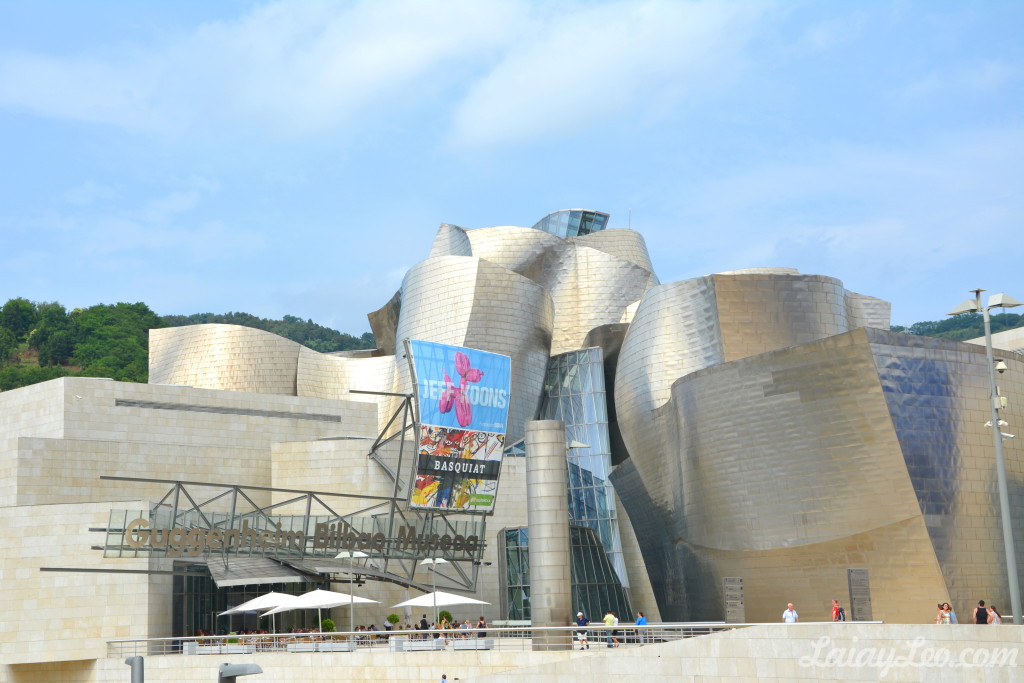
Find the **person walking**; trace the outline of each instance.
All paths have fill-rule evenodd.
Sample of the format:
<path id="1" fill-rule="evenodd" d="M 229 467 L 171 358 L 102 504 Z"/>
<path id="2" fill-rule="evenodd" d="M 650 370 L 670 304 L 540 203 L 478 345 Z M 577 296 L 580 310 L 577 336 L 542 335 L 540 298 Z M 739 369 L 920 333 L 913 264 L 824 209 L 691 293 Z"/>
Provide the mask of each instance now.
<path id="1" fill-rule="evenodd" d="M 836 599 L 832 599 L 832 621 L 837 622 L 846 621 L 846 615 L 845 610 Z"/>
<path id="2" fill-rule="evenodd" d="M 1002 625 L 1002 620 L 1001 615 L 993 604 L 988 607 L 988 612 L 989 616 L 988 623 L 995 625 Z"/>
<path id="3" fill-rule="evenodd" d="M 784 623 L 790 624 L 799 622 L 799 616 L 794 607 L 793 603 L 788 603 L 787 609 L 783 612 L 782 619 Z"/>

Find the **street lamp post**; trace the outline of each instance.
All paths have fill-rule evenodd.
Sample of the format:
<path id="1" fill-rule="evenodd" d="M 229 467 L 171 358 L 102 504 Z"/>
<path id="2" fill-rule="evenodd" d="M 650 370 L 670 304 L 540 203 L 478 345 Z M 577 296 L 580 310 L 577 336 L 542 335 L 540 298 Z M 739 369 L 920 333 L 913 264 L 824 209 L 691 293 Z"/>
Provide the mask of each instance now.
<path id="1" fill-rule="evenodd" d="M 432 579 L 432 584 L 433 592 L 432 592 L 434 607 L 434 623 L 438 624 L 437 596 L 436 585 L 436 565 L 441 564 L 448 564 L 449 562 L 442 558 L 428 558 L 430 559 L 425 559 L 420 562 L 421 565 L 431 565 Z"/>
<path id="2" fill-rule="evenodd" d="M 996 381 L 996 370 L 991 337 L 990 309 L 1016 307 L 1024 304 L 1004 294 L 991 295 L 987 306 L 982 306 L 981 299 L 982 289 L 972 290 L 976 299 L 966 301 L 948 314 L 953 315 L 981 312 L 983 316 L 986 352 L 990 385 L 991 424 L 995 449 L 997 482 L 1010 595 L 1014 623 L 1018 625 L 1022 624 L 1021 600 L 1011 520 L 1004 454 L 999 412 L 1002 407 Z"/>
<path id="3" fill-rule="evenodd" d="M 361 551 L 345 550 L 336 555 L 336 559 L 341 559 L 346 558 L 350 560 L 349 569 L 350 619 L 350 633 L 354 631 L 354 596 L 353 591 L 355 578 L 351 561 L 357 558 L 365 558 L 369 556 Z"/>

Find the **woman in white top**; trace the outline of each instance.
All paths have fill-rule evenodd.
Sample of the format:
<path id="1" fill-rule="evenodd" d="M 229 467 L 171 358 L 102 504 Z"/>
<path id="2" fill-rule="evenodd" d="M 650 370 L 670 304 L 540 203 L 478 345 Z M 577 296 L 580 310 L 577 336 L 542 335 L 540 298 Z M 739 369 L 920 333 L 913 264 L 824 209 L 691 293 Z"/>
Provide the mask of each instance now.
<path id="1" fill-rule="evenodd" d="M 1002 624 L 1001 616 L 995 606 L 990 605 L 988 608 L 988 624 L 993 624 L 998 625 Z"/>

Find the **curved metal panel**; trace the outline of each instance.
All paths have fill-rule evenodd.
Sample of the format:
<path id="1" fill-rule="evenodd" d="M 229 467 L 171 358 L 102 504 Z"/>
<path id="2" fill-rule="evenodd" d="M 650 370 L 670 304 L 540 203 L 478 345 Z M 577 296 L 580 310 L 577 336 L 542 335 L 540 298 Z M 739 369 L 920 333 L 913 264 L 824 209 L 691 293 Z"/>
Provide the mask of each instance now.
<path id="1" fill-rule="evenodd" d="M 955 604 L 971 604 L 980 594 L 1005 605 L 1007 597 L 990 434 L 979 414 L 987 399 L 985 350 L 954 342 L 860 328 L 849 333 L 716 366 L 685 376 L 672 386 L 671 400 L 652 415 L 661 415 L 660 443 L 650 450 L 631 450 L 631 458 L 611 476 L 636 530 L 665 619 L 715 619 L 724 613 L 720 585 L 723 576 L 746 576 L 748 618 L 776 621 L 780 595 L 811 605 L 823 605 L 844 592 L 843 573 L 850 566 L 871 570 L 874 616 L 889 621 L 920 622 L 920 605 L 948 598 Z M 1006 448 L 1011 490 L 1024 488 L 1024 452 L 1014 444 Z M 1013 377 L 1002 389 L 1013 407 L 1024 397 L 1024 383 Z M 1024 560 L 1024 530 L 1016 530 L 1018 561 Z M 1024 421 L 1020 407 L 1008 418 L 1011 423 Z M 1024 504 L 1016 500 L 1013 515 L 1024 515 Z"/>
<path id="2" fill-rule="evenodd" d="M 541 284 L 546 285 L 557 278 L 557 274 L 563 254 L 569 247 L 566 241 L 554 235 L 531 228 L 511 226 L 477 228 L 466 233 L 472 245 L 474 256 L 484 259 Z"/>
<path id="3" fill-rule="evenodd" d="M 356 358 L 324 354 L 302 347 L 299 354 L 297 376 L 297 392 L 299 396 L 366 402 L 378 405 L 378 426 L 382 428 L 390 415 L 387 410 L 391 403 L 389 397 L 366 394 L 348 393 L 350 389 L 365 391 L 392 392 L 396 390 L 396 359 L 394 355 L 366 358 Z"/>
<path id="4" fill-rule="evenodd" d="M 434 239 L 429 257 L 449 255 L 466 256 L 473 256 L 472 247 L 465 228 L 442 222 Z"/>
<path id="5" fill-rule="evenodd" d="M 381 354 L 391 355 L 395 354 L 395 334 L 401 310 L 401 289 L 392 296 L 388 303 L 376 311 L 369 313 L 367 317 L 373 333 L 377 349 Z"/>
<path id="6" fill-rule="evenodd" d="M 469 347 L 510 356 L 512 360 L 512 393 L 509 410 L 508 444 L 522 437 L 525 422 L 533 418 L 537 409 L 549 353 L 553 317 L 551 299 L 541 286 L 522 276 L 482 259 L 456 256 L 444 256 L 426 259 L 409 270 L 403 283 L 403 312 L 397 333 L 399 339 L 416 339 Z M 398 363 L 399 385 L 403 391 L 411 390 L 407 363 Z"/>
<path id="7" fill-rule="evenodd" d="M 640 233 L 627 229 L 610 229 L 568 239 L 569 242 L 599 250 L 629 262 L 647 271 L 653 275 L 654 270 L 645 241 Z M 659 284 L 655 275 L 653 285 Z"/>
<path id="8" fill-rule="evenodd" d="M 150 330 L 149 384 L 182 384 L 201 388 L 248 392 L 265 394 L 296 395 L 296 374 L 300 344 L 263 330 L 228 324 L 203 324 Z"/>

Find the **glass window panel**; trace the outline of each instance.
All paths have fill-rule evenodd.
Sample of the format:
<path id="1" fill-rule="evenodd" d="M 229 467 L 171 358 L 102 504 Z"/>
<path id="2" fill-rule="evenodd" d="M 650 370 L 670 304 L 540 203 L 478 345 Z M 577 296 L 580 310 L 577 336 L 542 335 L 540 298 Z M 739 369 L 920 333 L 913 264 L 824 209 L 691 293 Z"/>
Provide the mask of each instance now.
<path id="1" fill-rule="evenodd" d="M 571 383 L 570 388 L 573 394 L 578 394 L 583 392 L 583 386 L 581 378 L 580 366 L 576 365 L 571 377 Z"/>
<path id="2" fill-rule="evenodd" d="M 583 396 L 578 394 L 571 396 L 570 400 L 572 405 L 571 420 L 574 424 L 584 423 Z"/>
<path id="3" fill-rule="evenodd" d="M 572 458 L 568 460 L 567 468 L 569 485 L 570 489 L 575 489 L 580 487 L 584 484 L 583 480 L 584 474 L 580 465 L 580 458 Z"/>
<path id="4" fill-rule="evenodd" d="M 585 581 L 588 583 L 594 583 L 597 579 L 597 575 L 593 560 L 594 560 L 591 550 L 592 547 L 588 546 L 583 548 L 582 554 L 584 558 L 585 574 Z"/>
<path id="5" fill-rule="evenodd" d="M 585 519 L 587 514 L 585 500 L 581 489 L 577 488 L 570 491 L 570 514 L 573 521 L 579 522 Z"/>
<path id="6" fill-rule="evenodd" d="M 608 605 L 610 601 L 608 587 L 606 584 L 602 584 L 597 587 L 598 589 L 598 597 L 600 604 L 604 605 Z"/>
<path id="7" fill-rule="evenodd" d="M 582 410 L 580 414 L 580 422 L 587 423 L 592 423 L 596 422 L 596 411 L 593 396 L 591 393 L 584 393 L 581 397 Z"/>
<path id="8" fill-rule="evenodd" d="M 589 371 L 589 364 L 582 364 L 577 366 L 578 368 L 577 376 L 579 383 L 581 393 L 589 393 L 593 391 L 593 388 Z"/>
<path id="9" fill-rule="evenodd" d="M 582 481 L 581 486 L 592 486 L 592 476 L 590 472 L 592 458 L 588 456 L 578 456 L 576 460 L 579 468 Z"/>
<path id="10" fill-rule="evenodd" d="M 608 493 L 605 487 L 601 486 L 593 489 L 595 500 L 594 510 L 596 511 L 595 517 L 604 518 L 609 516 L 609 500 Z"/>
<path id="11" fill-rule="evenodd" d="M 602 423 L 608 423 L 607 404 L 607 395 L 603 392 L 595 393 L 596 421 Z"/>

